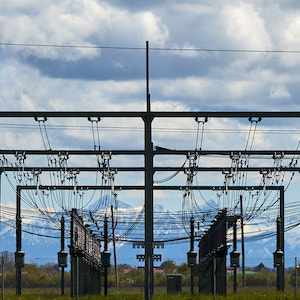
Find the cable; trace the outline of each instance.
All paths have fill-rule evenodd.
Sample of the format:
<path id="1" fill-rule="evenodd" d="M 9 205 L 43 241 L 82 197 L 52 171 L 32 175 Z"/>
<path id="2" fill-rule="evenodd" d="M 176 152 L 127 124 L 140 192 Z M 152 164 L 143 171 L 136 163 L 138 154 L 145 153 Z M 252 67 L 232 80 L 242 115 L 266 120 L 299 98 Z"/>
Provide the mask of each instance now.
<path id="1" fill-rule="evenodd" d="M 241 53 L 280 53 L 278 54 L 286 53 L 290 53 L 299 54 L 300 50 L 286 50 L 282 49 L 275 50 L 253 49 L 221 49 L 199 48 L 173 48 L 153 47 L 149 47 L 149 51 L 172 51 L 203 52 L 218 52 Z M 52 44 L 47 44 L 25 43 L 16 43 L 0 42 L 0 46 L 17 47 L 34 47 L 57 48 L 72 48 L 93 49 L 97 49 L 120 50 L 140 50 L 145 51 L 146 47 L 133 47 L 111 46 L 89 45 L 74 45 Z"/>

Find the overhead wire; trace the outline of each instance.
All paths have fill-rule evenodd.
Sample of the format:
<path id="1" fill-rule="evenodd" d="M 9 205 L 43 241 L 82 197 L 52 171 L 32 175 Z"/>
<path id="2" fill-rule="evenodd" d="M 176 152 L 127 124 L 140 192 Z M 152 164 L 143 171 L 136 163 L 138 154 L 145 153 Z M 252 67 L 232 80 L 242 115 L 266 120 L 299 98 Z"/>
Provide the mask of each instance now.
<path id="1" fill-rule="evenodd" d="M 218 52 L 241 53 L 266 53 L 289 54 L 299 54 L 300 50 L 274 49 L 275 50 L 265 49 L 229 49 L 221 48 L 217 49 L 209 48 L 191 48 L 159 47 L 149 47 L 149 51 L 176 51 L 199 52 Z M 33 47 L 56 48 L 72 48 L 91 49 L 95 49 L 118 50 L 145 50 L 145 47 L 137 47 L 115 46 L 88 45 L 77 45 L 73 44 L 73 45 L 60 44 L 40 43 L 28 43 L 6 42 L 0 42 L 0 46 L 15 47 Z"/>

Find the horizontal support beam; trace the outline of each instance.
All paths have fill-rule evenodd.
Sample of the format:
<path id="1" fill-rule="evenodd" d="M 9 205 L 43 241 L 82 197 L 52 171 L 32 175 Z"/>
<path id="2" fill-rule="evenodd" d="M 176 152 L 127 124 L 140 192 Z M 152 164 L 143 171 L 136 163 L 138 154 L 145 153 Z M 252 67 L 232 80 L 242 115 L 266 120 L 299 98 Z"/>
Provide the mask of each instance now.
<path id="1" fill-rule="evenodd" d="M 236 172 L 259 172 L 263 174 L 270 174 L 274 172 L 300 172 L 300 167 L 242 167 L 237 168 L 225 167 L 196 167 L 192 168 L 184 167 L 153 167 L 154 172 L 186 172 L 190 171 L 201 172 L 220 172 L 224 174 L 233 174 Z M 96 167 L 38 167 L 26 167 L 22 168 L 18 167 L 0 167 L 0 172 L 56 172 L 60 171 L 64 172 L 97 172 L 108 171 L 108 169 Z M 110 167 L 109 170 L 113 172 L 144 172 L 146 168 L 142 167 Z"/>
<path id="2" fill-rule="evenodd" d="M 278 111 L 227 111 L 229 112 L 223 111 L 216 112 L 212 111 L 189 112 L 191 111 L 184 112 L 180 111 L 165 112 L 163 111 L 152 112 L 150 113 L 138 111 L 91 111 L 0 111 L 0 118 L 29 118 L 42 117 L 65 118 L 77 118 L 100 117 L 117 117 L 134 118 L 138 117 L 143 118 L 150 115 L 154 118 L 156 117 L 161 118 L 193 118 L 197 117 L 218 118 L 247 118 L 251 117 L 258 118 L 300 118 L 300 111 L 284 111 L 286 112 Z"/>
<path id="3" fill-rule="evenodd" d="M 51 155 L 99 155 L 106 154 L 117 155 L 144 155 L 144 151 L 142 150 L 51 150 L 42 150 L 20 149 L 12 150 L 14 149 L 6 150 L 0 149 L 0 155 L 19 155 L 23 154 L 28 155 L 46 155 L 44 156 Z"/>
<path id="4" fill-rule="evenodd" d="M 300 112 L 294 111 L 279 112 L 279 111 L 242 111 L 243 112 L 237 111 L 231 111 L 225 112 L 227 111 L 221 112 L 223 111 L 216 112 L 210 111 L 204 112 L 152 112 L 153 117 L 165 118 L 174 117 L 180 118 L 185 117 L 183 118 L 191 117 L 195 118 L 196 117 L 219 118 L 250 118 L 248 117 L 257 118 L 300 118 Z"/>
<path id="5" fill-rule="evenodd" d="M 106 168 L 92 167 L 65 167 L 67 168 L 61 167 L 26 167 L 22 168 L 18 167 L 0 167 L 0 172 L 36 172 L 60 172 L 58 171 L 65 172 L 78 172 L 76 173 L 83 172 L 98 172 L 107 171 L 109 170 Z M 112 167 L 108 169 L 112 172 L 144 172 L 146 168 L 142 167 L 120 167 L 118 168 Z"/>
<path id="6" fill-rule="evenodd" d="M 134 112 L 106 111 L 99 112 L 91 111 L 0 111 L 0 118 L 41 118 L 45 117 L 50 118 L 87 118 L 92 117 L 96 118 L 101 117 L 121 117 L 130 118 L 134 117 L 138 118 L 138 117 L 142 118 L 142 117 L 146 116 L 147 112 Z"/>
<path id="7" fill-rule="evenodd" d="M 154 154 L 161 155 L 187 155 L 196 154 L 200 156 L 213 156 L 215 155 L 232 157 L 247 156 L 280 156 L 284 157 L 285 156 L 298 155 L 300 154 L 300 150 L 176 150 L 161 148 L 158 147 L 159 149 L 153 151 Z M 1 155 L 1 151 L 0 149 L 0 153 Z"/>
<path id="8" fill-rule="evenodd" d="M 267 173 L 265 174 L 271 173 L 275 171 L 282 172 L 300 172 L 300 167 L 275 167 L 277 168 L 271 167 L 240 167 L 236 168 L 228 167 L 196 167 L 192 168 L 184 167 L 155 167 L 153 168 L 155 172 L 165 172 L 167 171 L 172 172 L 176 172 L 180 171 L 185 172 L 191 171 L 200 172 L 220 172 L 226 174 L 233 174 L 236 172 L 254 172 Z"/>
<path id="9" fill-rule="evenodd" d="M 195 154 L 204 156 L 217 155 L 232 157 L 233 156 L 273 156 L 279 155 L 283 156 L 296 155 L 300 155 L 300 150 L 198 150 L 176 150 L 161 148 L 153 151 L 153 155 L 184 155 Z M 0 149 L 0 155 L 17 155 L 19 154 L 34 155 L 96 155 L 108 154 L 115 155 L 144 155 L 145 152 L 142 150 L 51 150 L 43 150 L 21 149 L 12 149 L 8 150 Z"/>
<path id="10" fill-rule="evenodd" d="M 270 190 L 274 191 L 279 190 L 284 190 L 284 186 L 226 186 L 168 186 L 153 186 L 153 190 L 176 190 L 180 191 L 191 190 L 209 190 L 213 191 L 232 190 L 236 190 L 234 191 L 241 190 L 245 191 L 258 190 Z M 74 190 L 75 186 L 67 186 L 55 185 L 57 186 L 49 185 L 42 185 L 38 187 L 39 190 Z M 90 186 L 87 185 L 83 186 L 76 186 L 76 190 L 81 190 L 85 191 L 90 190 L 110 190 L 113 188 L 110 186 Z M 114 186 L 114 190 L 118 191 L 125 190 L 145 190 L 145 186 L 130 185 L 126 185 L 122 186 Z M 21 186 L 17 186 L 17 190 L 36 190 L 37 186 Z"/>

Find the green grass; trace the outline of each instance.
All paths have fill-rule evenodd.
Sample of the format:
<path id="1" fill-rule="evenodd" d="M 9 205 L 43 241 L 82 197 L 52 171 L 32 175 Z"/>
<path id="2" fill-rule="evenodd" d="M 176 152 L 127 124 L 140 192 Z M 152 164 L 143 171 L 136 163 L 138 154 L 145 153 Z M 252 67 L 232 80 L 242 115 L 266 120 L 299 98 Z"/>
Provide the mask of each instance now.
<path id="1" fill-rule="evenodd" d="M 217 296 L 217 300 L 255 300 L 253 299 L 283 300 L 296 299 L 292 292 L 281 293 L 277 292 L 243 292 L 245 293 L 229 294 L 227 297 Z M 58 292 L 36 291 L 24 291 L 20 297 L 16 296 L 13 290 L 5 292 L 5 300 L 11 300 L 15 299 L 22 300 L 41 299 L 66 300 L 73 299 L 69 296 L 69 292 L 67 295 L 63 296 L 58 295 Z M 139 300 L 143 300 L 144 296 L 138 292 L 110 292 L 106 298 L 104 295 L 92 295 L 78 298 L 84 300 Z M 158 293 L 153 296 L 153 300 L 194 300 L 198 299 L 205 300 L 212 300 L 214 296 L 208 295 L 202 295 L 196 294 L 193 296 L 190 294 L 174 294 Z M 2 295 L 0 294 L 0 300 Z"/>

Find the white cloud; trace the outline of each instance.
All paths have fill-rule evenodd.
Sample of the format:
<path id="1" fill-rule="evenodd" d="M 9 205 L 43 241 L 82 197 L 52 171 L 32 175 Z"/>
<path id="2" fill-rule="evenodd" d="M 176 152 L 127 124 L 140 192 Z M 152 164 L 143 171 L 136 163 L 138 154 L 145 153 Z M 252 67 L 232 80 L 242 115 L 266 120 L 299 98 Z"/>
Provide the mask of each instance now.
<path id="1" fill-rule="evenodd" d="M 239 5 L 229 5 L 224 7 L 223 14 L 224 23 L 225 27 L 225 31 L 227 35 L 235 45 L 241 49 L 262 49 L 266 50 L 271 49 L 272 45 L 269 35 L 266 29 L 264 20 L 260 14 L 258 10 L 256 10 L 254 6 L 248 3 L 239 3 Z"/>
<path id="2" fill-rule="evenodd" d="M 0 37 L 1 41 L 7 43 L 51 44 L 64 45 L 103 45 L 113 41 L 112 45 L 121 45 L 130 44 L 134 46 L 144 45 L 145 40 L 151 40 L 152 46 L 163 46 L 168 36 L 168 28 L 152 11 L 145 11 L 133 13 L 120 8 L 111 6 L 103 2 L 101 3 L 95 0 L 71 0 L 62 2 L 60 1 L 52 1 L 41 4 L 41 2 L 30 1 L 30 5 L 35 8 L 32 13 L 27 13 L 27 7 L 20 5 L 15 1 L 5 6 L 6 10 L 2 11 L 2 15 L 0 15 L 0 24 L 1 28 Z M 83 58 L 91 58 L 100 54 L 99 49 L 65 48 L 41 47 L 27 48 L 19 47 L 15 48 L 7 47 L 5 52 L 10 54 L 14 51 L 24 56 L 30 55 L 54 60 L 58 59 L 70 61 L 77 60 Z"/>
<path id="3" fill-rule="evenodd" d="M 290 99 L 291 97 L 290 93 L 289 92 L 286 87 L 287 86 L 281 85 L 272 85 L 270 89 L 270 98 L 273 99 Z"/>
<path id="4" fill-rule="evenodd" d="M 284 19 L 282 20 L 281 25 L 277 32 L 278 36 L 278 48 L 285 50 L 300 50 L 300 42 L 298 38 L 298 34 L 300 29 L 300 19 L 299 14 L 294 13 L 290 13 L 283 16 Z M 294 67 L 299 65 L 300 61 L 299 55 L 294 53 L 289 54 L 285 54 L 281 55 L 281 62 L 284 66 L 289 67 Z"/>
<path id="5" fill-rule="evenodd" d="M 273 44 L 271 37 L 267 29 L 264 17 L 262 13 L 263 11 L 262 6 L 255 6 L 254 4 L 247 2 L 241 2 L 239 1 L 235 4 L 231 4 L 229 5 L 225 4 L 221 14 L 221 18 L 224 28 L 222 28 L 226 38 L 221 39 L 224 44 L 223 48 L 227 49 L 250 50 L 272 50 Z M 266 55 L 262 53 L 236 53 L 233 59 L 229 59 L 233 67 L 246 71 L 247 68 L 257 62 L 263 62 L 268 59 Z"/>

